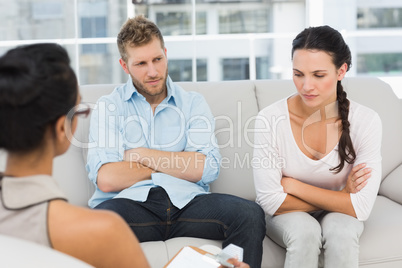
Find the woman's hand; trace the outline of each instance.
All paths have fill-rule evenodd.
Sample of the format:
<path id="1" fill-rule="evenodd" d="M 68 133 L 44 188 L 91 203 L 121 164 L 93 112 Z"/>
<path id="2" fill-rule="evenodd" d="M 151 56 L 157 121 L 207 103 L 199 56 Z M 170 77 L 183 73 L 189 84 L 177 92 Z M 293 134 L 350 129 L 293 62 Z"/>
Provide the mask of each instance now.
<path id="1" fill-rule="evenodd" d="M 366 164 L 364 163 L 358 165 L 354 167 L 353 168 L 349 175 L 345 186 L 342 190 L 342 192 L 351 193 L 356 193 L 358 192 L 365 187 L 368 181 L 367 180 L 371 177 L 371 173 L 372 169 L 370 168 L 366 168 Z"/>
<path id="2" fill-rule="evenodd" d="M 227 262 L 233 264 L 235 268 L 249 268 L 251 267 L 247 264 L 243 262 L 238 261 L 236 258 L 232 258 L 228 260 L 227 261 Z M 219 266 L 222 267 L 226 267 L 224 266 Z"/>
<path id="3" fill-rule="evenodd" d="M 282 177 L 281 184 L 285 193 L 292 194 L 292 190 L 295 184 L 299 182 L 299 181 L 291 177 Z"/>

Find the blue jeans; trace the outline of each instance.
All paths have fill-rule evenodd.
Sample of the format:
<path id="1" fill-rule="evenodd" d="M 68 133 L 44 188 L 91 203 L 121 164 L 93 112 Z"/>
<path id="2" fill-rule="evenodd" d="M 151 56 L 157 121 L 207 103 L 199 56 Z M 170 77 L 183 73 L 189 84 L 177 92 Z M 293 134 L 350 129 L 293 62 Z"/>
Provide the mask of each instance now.
<path id="1" fill-rule="evenodd" d="M 241 247 L 245 250 L 243 260 L 253 268 L 261 267 L 262 255 L 262 242 L 265 236 L 265 218 L 264 213 L 258 204 L 235 196 L 215 193 L 202 195 L 197 196 L 183 208 L 179 209 L 171 204 L 169 197 L 163 188 L 159 187 L 155 187 L 150 190 L 147 200 L 144 202 L 139 202 L 128 199 L 118 198 L 108 200 L 98 205 L 95 209 L 106 209 L 114 211 L 121 215 L 129 225 L 139 240 L 140 242 L 151 241 L 164 241 L 171 238 L 178 237 L 194 237 L 218 240 L 223 240 L 222 246 L 224 247 L 232 243 Z"/>
<path id="2" fill-rule="evenodd" d="M 364 228 L 364 224 L 353 217 L 345 214 L 332 212 L 321 211 L 310 214 L 303 212 L 293 212 L 271 217 L 267 215 L 267 235 L 274 241 L 281 246 L 287 249 L 284 268 L 314 268 L 318 267 L 333 268 L 357 268 L 359 260 L 359 240 Z"/>

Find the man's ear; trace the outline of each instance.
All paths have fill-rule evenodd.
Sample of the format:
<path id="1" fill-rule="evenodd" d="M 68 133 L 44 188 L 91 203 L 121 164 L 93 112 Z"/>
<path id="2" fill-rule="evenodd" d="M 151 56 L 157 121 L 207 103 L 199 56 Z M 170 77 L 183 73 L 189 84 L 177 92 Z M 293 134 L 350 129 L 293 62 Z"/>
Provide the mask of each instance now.
<path id="1" fill-rule="evenodd" d="M 129 69 L 128 71 L 127 63 L 121 58 L 120 57 L 119 62 L 126 74 L 129 74 Z"/>
<path id="2" fill-rule="evenodd" d="M 344 77 L 346 74 L 348 67 L 348 66 L 345 62 L 338 70 L 338 81 L 341 81 Z"/>

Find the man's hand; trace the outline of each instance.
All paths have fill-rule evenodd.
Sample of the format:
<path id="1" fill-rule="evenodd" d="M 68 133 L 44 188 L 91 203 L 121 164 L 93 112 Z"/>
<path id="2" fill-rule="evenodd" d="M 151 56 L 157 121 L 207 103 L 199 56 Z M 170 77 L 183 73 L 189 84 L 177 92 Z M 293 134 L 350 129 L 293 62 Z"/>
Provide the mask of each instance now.
<path id="1" fill-rule="evenodd" d="M 349 175 L 345 186 L 342 190 L 342 192 L 349 193 L 356 193 L 358 192 L 365 187 L 368 181 L 367 180 L 371 177 L 371 173 L 372 169 L 370 168 L 366 168 L 366 164 L 363 163 L 358 165 L 354 167 L 353 168 Z"/>
<path id="2" fill-rule="evenodd" d="M 155 172 L 158 172 L 170 175 L 177 178 L 186 180 L 194 183 L 200 181 L 202 177 L 205 163 L 206 156 L 201 153 L 188 151 L 176 152 L 164 151 L 142 147 L 126 150 L 124 153 L 123 160 L 132 163 L 138 163 L 151 169 Z"/>
<path id="3" fill-rule="evenodd" d="M 124 153 L 123 160 L 125 161 L 134 162 L 138 162 L 140 160 L 141 154 L 141 149 L 143 148 L 139 147 L 141 148 L 133 148 L 125 151 Z"/>

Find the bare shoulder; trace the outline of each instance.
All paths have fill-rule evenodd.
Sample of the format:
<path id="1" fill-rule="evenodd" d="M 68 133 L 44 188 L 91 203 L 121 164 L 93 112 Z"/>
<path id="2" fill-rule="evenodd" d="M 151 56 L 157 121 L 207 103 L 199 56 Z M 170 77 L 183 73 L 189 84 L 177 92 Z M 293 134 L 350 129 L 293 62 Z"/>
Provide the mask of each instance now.
<path id="1" fill-rule="evenodd" d="M 72 205 L 60 200 L 50 201 L 48 217 L 48 223 L 49 235 L 53 248 L 85 261 L 97 267 L 127 267 L 138 261 L 138 267 L 147 267 L 146 259 L 136 238 L 129 227 L 120 216 L 112 212 L 103 210 L 95 210 Z"/>
<path id="2" fill-rule="evenodd" d="M 102 210 L 96 210 L 75 206 L 61 200 L 50 201 L 48 218 L 50 227 L 54 230 L 62 233 L 61 231 L 67 228 L 69 231 L 69 235 L 75 234 L 72 231 L 79 233 L 97 233 L 95 232 L 107 233 L 108 228 L 118 225 L 124 224 L 124 221 L 116 214 L 110 211 Z"/>
<path id="3" fill-rule="evenodd" d="M 116 233 L 112 232 L 118 228 L 123 228 L 123 233 L 125 229 L 125 222 L 116 214 L 110 211 L 98 210 L 93 210 L 86 208 L 75 206 L 62 201 L 50 201 L 48 217 L 48 226 L 51 243 L 55 249 L 61 249 L 61 251 L 67 251 L 79 247 L 83 244 L 93 243 L 99 241 L 109 241 L 114 240 Z"/>

